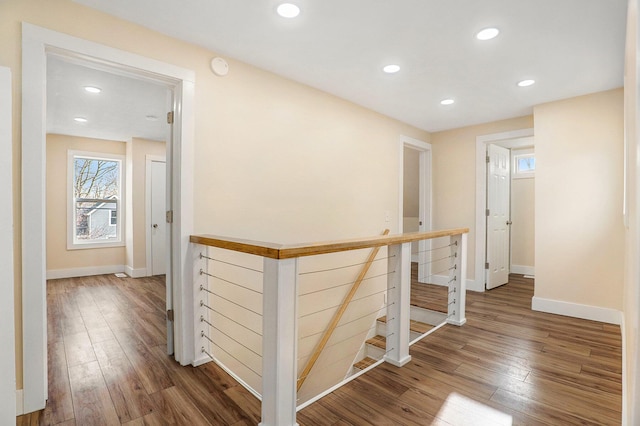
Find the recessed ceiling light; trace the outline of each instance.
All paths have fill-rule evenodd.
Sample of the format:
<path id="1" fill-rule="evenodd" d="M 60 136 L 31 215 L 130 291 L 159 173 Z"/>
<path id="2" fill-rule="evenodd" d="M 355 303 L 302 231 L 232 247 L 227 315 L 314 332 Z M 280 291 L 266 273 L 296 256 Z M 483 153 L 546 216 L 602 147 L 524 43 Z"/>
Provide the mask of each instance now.
<path id="1" fill-rule="evenodd" d="M 483 41 L 492 39 L 496 37 L 498 35 L 500 31 L 496 28 L 485 28 L 476 34 L 476 38 Z"/>
<path id="2" fill-rule="evenodd" d="M 526 79 L 519 82 L 516 84 L 520 87 L 526 87 L 535 84 L 535 80 L 530 79 Z"/>
<path id="3" fill-rule="evenodd" d="M 103 90 L 99 88 L 94 86 L 85 86 L 84 89 L 86 92 L 93 93 L 99 93 Z"/>
<path id="4" fill-rule="evenodd" d="M 296 5 L 291 3 L 283 3 L 277 7 L 277 12 L 281 17 L 288 18 L 293 18 L 298 16 L 300 12 L 300 8 Z"/>
<path id="5" fill-rule="evenodd" d="M 446 99 L 444 99 L 440 101 L 440 104 L 443 105 L 451 105 L 455 103 L 455 100 L 450 98 Z"/>
<path id="6" fill-rule="evenodd" d="M 82 123 L 86 123 L 88 120 L 86 118 L 80 117 L 76 117 L 73 119 L 77 122 Z"/>
<path id="7" fill-rule="evenodd" d="M 395 64 L 391 64 L 383 67 L 383 72 L 391 74 L 396 73 L 400 70 L 400 66 Z"/>

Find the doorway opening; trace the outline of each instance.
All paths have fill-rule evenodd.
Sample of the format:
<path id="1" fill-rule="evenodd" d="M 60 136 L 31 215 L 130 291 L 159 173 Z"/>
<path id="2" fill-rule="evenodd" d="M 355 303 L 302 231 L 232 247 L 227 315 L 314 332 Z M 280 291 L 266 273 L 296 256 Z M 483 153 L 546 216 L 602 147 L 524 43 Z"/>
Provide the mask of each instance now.
<path id="1" fill-rule="evenodd" d="M 400 174 L 399 178 L 400 184 L 399 192 L 400 196 L 399 211 L 399 232 L 425 232 L 431 230 L 432 225 L 431 220 L 431 206 L 432 182 L 431 184 L 432 157 L 431 144 L 404 136 L 402 136 L 400 142 Z M 412 262 L 418 264 L 418 281 L 425 283 L 430 275 L 430 265 L 427 261 L 427 253 L 431 243 L 430 240 L 412 244 Z"/>
<path id="2" fill-rule="evenodd" d="M 534 186 L 533 179 L 519 179 L 533 177 L 532 173 L 525 173 L 518 176 L 513 169 L 517 159 L 532 155 L 534 145 L 533 129 L 477 137 L 476 154 L 476 223 L 475 278 L 472 290 L 483 291 L 508 283 L 510 273 L 518 273 L 532 276 L 534 272 L 533 247 L 535 243 L 533 232 L 533 196 Z"/>
<path id="3" fill-rule="evenodd" d="M 176 218 L 168 233 L 171 242 L 167 260 L 167 288 L 172 288 L 166 302 L 174 308 L 175 359 L 183 365 L 192 362 L 194 357 L 193 336 L 185 331 L 192 329 L 193 320 L 190 315 L 192 291 L 189 286 L 182 287 L 182 282 L 192 282 L 192 272 L 184 267 L 188 245 L 188 237 L 192 232 L 192 216 L 181 214 L 183 210 L 191 212 L 193 203 L 192 153 L 193 129 L 193 90 L 194 72 L 95 43 L 23 23 L 23 66 L 22 70 L 23 92 L 22 137 L 22 224 L 23 364 L 30 367 L 23 371 L 24 393 L 24 412 L 28 413 L 44 408 L 47 398 L 47 327 L 46 304 L 46 264 L 47 254 L 45 225 L 47 216 L 46 191 L 46 132 L 47 126 L 46 97 L 46 77 L 48 55 L 61 56 L 70 61 L 89 63 L 96 69 L 106 69 L 118 74 L 171 87 L 175 96 L 172 103 L 174 123 L 166 152 L 168 176 L 167 186 L 170 190 L 170 205 Z M 111 220 L 117 223 L 117 214 Z"/>

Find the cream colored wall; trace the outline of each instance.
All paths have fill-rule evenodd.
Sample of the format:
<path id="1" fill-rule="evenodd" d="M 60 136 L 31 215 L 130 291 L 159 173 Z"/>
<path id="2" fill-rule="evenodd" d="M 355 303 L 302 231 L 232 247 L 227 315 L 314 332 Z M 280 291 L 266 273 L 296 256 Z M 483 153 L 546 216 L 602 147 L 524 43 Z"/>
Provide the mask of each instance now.
<path id="1" fill-rule="evenodd" d="M 535 189 L 535 178 L 522 178 L 520 179 L 512 179 L 511 184 L 511 265 L 535 267 Z"/>
<path id="2" fill-rule="evenodd" d="M 156 33 L 144 28 L 81 6 L 69 0 L 48 1 L 36 0 L 5 0 L 0 3 L 0 65 L 10 67 L 14 76 L 14 129 L 21 128 L 21 21 L 44 27 L 193 70 L 196 76 L 195 95 L 195 204 L 194 209 L 195 231 L 282 242 L 321 240 L 378 234 L 387 226 L 395 233 L 398 223 L 398 146 L 400 134 L 428 142 L 430 138 L 427 133 L 330 95 L 228 58 L 231 72 L 224 78 L 213 76 L 208 64 L 215 53 Z M 22 387 L 22 359 L 21 240 L 18 231 L 14 237 L 16 276 L 15 290 L 18 388 Z M 20 155 L 21 143 L 19 130 L 15 130 L 13 143 L 14 161 L 14 199 L 15 229 L 21 228 Z M 387 210 L 392 218 L 385 222 Z"/>
<path id="3" fill-rule="evenodd" d="M 403 150 L 404 154 L 403 163 L 403 213 L 404 217 L 419 217 L 419 176 L 420 168 L 419 166 L 420 152 L 414 149 L 405 148 Z"/>
<path id="4" fill-rule="evenodd" d="M 467 275 L 468 279 L 474 279 L 475 263 L 475 241 L 476 237 L 475 226 L 475 173 L 476 137 L 483 135 L 533 128 L 533 116 L 526 116 L 517 118 L 441 132 L 431 134 L 431 140 L 433 157 L 433 229 L 438 229 L 458 227 L 468 227 L 470 231 L 468 238 L 468 252 Z"/>
<path id="5" fill-rule="evenodd" d="M 133 234 L 133 249 L 131 255 L 127 254 L 127 265 L 135 269 L 146 269 L 146 155 L 166 157 L 166 143 L 138 138 L 132 138 L 131 145 L 132 175 L 132 200 Z"/>
<path id="6" fill-rule="evenodd" d="M 116 247 L 93 249 L 67 250 L 67 212 L 68 196 L 67 179 L 67 156 L 68 150 L 76 150 L 100 153 L 125 155 L 125 143 L 121 142 L 75 137 L 65 135 L 49 134 L 47 138 L 47 213 L 46 217 L 47 239 L 46 243 L 47 255 L 47 271 L 117 265 L 124 265 L 125 257 L 125 247 Z"/>
<path id="7" fill-rule="evenodd" d="M 196 143 L 195 182 L 207 190 L 204 196 L 196 195 L 195 226 L 198 231 L 269 241 L 295 242 L 334 239 L 378 234 L 387 227 L 396 233 L 398 224 L 398 143 L 401 133 L 428 141 L 429 135 L 343 100 L 255 69 L 232 63 L 229 75 L 221 80 L 208 73 L 196 82 L 198 92 L 212 93 L 214 98 L 225 100 L 202 105 L 207 99 L 199 98 L 196 105 L 203 133 L 216 135 Z M 387 210 L 390 214 L 390 222 L 384 222 Z"/>
<path id="8" fill-rule="evenodd" d="M 640 202 L 640 182 L 639 163 L 640 159 L 639 113 L 638 103 L 640 102 L 638 73 L 640 69 L 640 58 L 637 53 L 639 32 L 638 32 L 640 16 L 638 12 L 640 2 L 636 0 L 629 0 L 627 27 L 627 40 L 625 60 L 625 122 L 627 153 L 627 174 L 626 178 L 627 188 L 628 227 L 626 231 L 626 245 L 623 309 L 624 319 L 623 338 L 625 343 L 623 387 L 626 391 L 623 403 L 623 424 L 634 425 L 640 423 L 640 350 L 639 331 L 640 309 Z"/>
<path id="9" fill-rule="evenodd" d="M 621 310 L 622 305 L 624 251 L 624 228 L 622 219 L 623 141 L 623 91 L 619 89 L 541 105 L 534 108 L 536 155 L 535 221 L 536 297 Z"/>

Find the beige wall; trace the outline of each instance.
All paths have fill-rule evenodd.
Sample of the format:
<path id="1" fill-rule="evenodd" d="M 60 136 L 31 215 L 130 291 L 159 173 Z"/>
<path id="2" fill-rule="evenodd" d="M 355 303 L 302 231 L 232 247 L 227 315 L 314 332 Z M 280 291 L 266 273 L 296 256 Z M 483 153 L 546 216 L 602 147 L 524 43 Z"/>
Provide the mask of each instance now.
<path id="1" fill-rule="evenodd" d="M 68 150 L 76 150 L 100 153 L 125 155 L 125 143 L 123 142 L 93 139 L 54 134 L 48 134 L 47 139 L 47 213 L 46 217 L 47 237 L 46 245 L 47 253 L 47 271 L 105 266 L 124 265 L 125 257 L 125 246 L 117 247 L 90 249 L 67 250 L 67 215 L 68 199 L 67 170 L 67 156 Z"/>
<path id="2" fill-rule="evenodd" d="M 161 157 L 166 157 L 166 143 L 138 138 L 133 138 L 127 148 L 127 164 L 131 164 L 131 174 L 132 178 L 130 184 L 132 199 L 131 205 L 132 225 L 132 237 L 131 250 L 127 250 L 127 265 L 135 270 L 146 269 L 146 160 L 146 156 L 151 155 Z"/>
<path id="3" fill-rule="evenodd" d="M 319 240 L 378 234 L 387 226 L 395 233 L 398 222 L 398 145 L 401 134 L 429 142 L 429 134 L 322 92 L 227 58 L 230 66 L 230 73 L 224 79 L 213 75 L 208 65 L 214 53 L 153 32 L 147 29 L 89 9 L 67 0 L 6 0 L 0 3 L 0 65 L 10 67 L 14 76 L 14 199 L 15 229 L 21 228 L 20 174 L 21 80 L 21 20 L 26 22 L 187 68 L 195 71 L 195 204 L 194 209 L 195 231 L 284 242 Z M 19 231 L 15 237 L 16 284 L 15 288 L 18 388 L 22 388 L 21 240 Z M 392 214 L 389 223 L 384 220 L 386 210 Z"/>
<path id="4" fill-rule="evenodd" d="M 535 297 L 622 310 L 624 246 L 624 230 L 622 218 L 623 142 L 623 91 L 618 89 L 546 104 L 535 107 L 536 181 L 535 197 L 536 203 L 535 244 L 536 274 Z"/>
<path id="5" fill-rule="evenodd" d="M 517 118 L 431 134 L 431 141 L 433 152 L 433 228 L 437 229 L 457 227 L 468 227 L 470 231 L 468 239 L 468 252 L 467 275 L 469 279 L 475 279 L 475 211 L 476 137 L 483 135 L 533 128 L 533 116 Z"/>
<path id="6" fill-rule="evenodd" d="M 419 217 L 419 196 L 420 152 L 416 150 L 405 147 L 403 150 L 404 154 L 403 163 L 403 213 L 404 217 L 408 217 L 415 218 Z"/>
<path id="7" fill-rule="evenodd" d="M 535 267 L 535 219 L 534 215 L 535 211 L 535 178 L 520 178 L 511 180 L 511 185 L 511 265 Z"/>
<path id="8" fill-rule="evenodd" d="M 626 345 L 625 349 L 623 370 L 626 374 L 623 378 L 626 393 L 623 405 L 627 410 L 623 419 L 623 424 L 634 425 L 640 423 L 640 352 L 639 348 L 640 292 L 640 223 L 639 219 L 640 211 L 640 176 L 639 172 L 640 138 L 638 133 L 639 113 L 638 104 L 640 100 L 638 84 L 638 72 L 640 68 L 640 59 L 637 54 L 639 33 L 638 28 L 638 21 L 640 17 L 638 13 L 639 0 L 629 0 L 629 5 L 627 27 L 627 39 L 625 65 L 625 122 L 627 153 L 627 189 L 628 227 L 626 233 L 625 277 L 623 299 L 624 322 L 623 337 Z"/>

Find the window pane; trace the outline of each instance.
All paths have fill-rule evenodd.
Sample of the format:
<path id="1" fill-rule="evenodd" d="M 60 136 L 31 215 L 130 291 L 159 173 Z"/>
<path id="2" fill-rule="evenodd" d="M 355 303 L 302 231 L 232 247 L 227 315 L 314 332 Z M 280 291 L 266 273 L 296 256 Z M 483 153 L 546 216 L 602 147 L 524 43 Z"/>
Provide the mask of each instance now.
<path id="1" fill-rule="evenodd" d="M 535 157 L 533 156 L 528 156 L 526 157 L 519 157 L 517 160 L 517 172 L 520 173 L 532 172 L 535 171 Z"/>
<path id="2" fill-rule="evenodd" d="M 74 157 L 74 172 L 73 189 L 75 201 L 75 241 L 93 242 L 119 240 L 117 221 L 119 203 L 120 161 L 97 159 Z"/>

